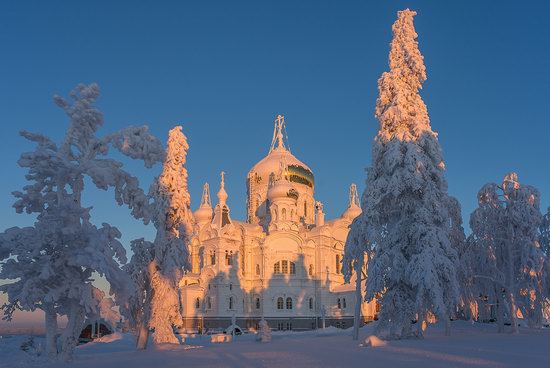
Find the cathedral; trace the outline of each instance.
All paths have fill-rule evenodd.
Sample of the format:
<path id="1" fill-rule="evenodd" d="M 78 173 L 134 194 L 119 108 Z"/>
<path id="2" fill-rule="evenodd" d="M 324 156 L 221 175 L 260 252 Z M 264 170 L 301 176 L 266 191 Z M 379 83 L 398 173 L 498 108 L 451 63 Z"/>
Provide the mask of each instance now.
<path id="1" fill-rule="evenodd" d="M 269 153 L 251 168 L 247 178 L 247 218 L 245 222 L 232 219 L 227 201 L 228 195 L 224 187 L 224 173 L 222 172 L 217 204 L 212 208 L 208 183 L 204 187 L 200 207 L 194 212 L 195 230 L 190 245 L 191 268 L 179 282 L 185 327 L 189 331 L 227 328 L 233 322 L 242 328 L 257 328 L 258 323 L 263 317 L 274 330 L 307 330 L 331 325 L 342 328 L 352 327 L 355 304 L 355 274 L 349 284 L 345 284 L 342 272 L 342 262 L 345 242 L 352 220 L 361 213 L 356 186 L 351 184 L 347 207 L 340 217 L 332 220 L 325 220 L 322 203 L 314 198 L 315 180 L 312 170 L 292 154 L 288 145 L 284 117 L 279 115 L 275 121 L 274 133 Z M 376 318 L 377 306 L 373 302 L 361 304 L 362 320 L 366 321 Z"/>

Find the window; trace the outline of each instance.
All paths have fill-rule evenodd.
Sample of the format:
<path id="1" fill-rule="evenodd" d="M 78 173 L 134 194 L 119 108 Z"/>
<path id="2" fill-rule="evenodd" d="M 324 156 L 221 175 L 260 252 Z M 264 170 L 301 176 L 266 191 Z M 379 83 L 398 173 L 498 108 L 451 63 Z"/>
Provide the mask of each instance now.
<path id="1" fill-rule="evenodd" d="M 282 216 L 281 220 L 285 221 L 286 219 L 286 208 L 283 208 L 281 214 L 281 218 Z"/>
<path id="2" fill-rule="evenodd" d="M 309 300 L 309 309 L 312 310 L 313 308 L 313 298 L 310 297 Z"/>
<path id="3" fill-rule="evenodd" d="M 200 299 L 198 298 L 196 298 L 195 304 L 195 308 L 198 309 L 200 308 Z"/>
<path id="4" fill-rule="evenodd" d="M 258 275 L 259 277 L 260 273 L 260 265 L 258 264 L 256 264 L 256 275 Z"/>
<path id="5" fill-rule="evenodd" d="M 287 330 L 291 331 L 292 329 L 292 323 L 288 323 L 288 321 L 286 325 L 286 330 Z"/>
<path id="6" fill-rule="evenodd" d="M 309 266 L 309 275 L 312 276 L 313 276 L 313 266 L 311 263 Z"/>
<path id="7" fill-rule="evenodd" d="M 281 297 L 280 296 L 277 300 L 277 308 L 278 310 L 282 310 L 283 308 L 283 298 Z"/>
<path id="8" fill-rule="evenodd" d="M 233 297 L 229 297 L 229 308 L 230 310 L 233 309 Z"/>
<path id="9" fill-rule="evenodd" d="M 211 298 L 209 295 L 207 298 L 207 307 L 208 309 L 212 309 Z"/>
<path id="10" fill-rule="evenodd" d="M 296 274 L 296 268 L 295 263 L 292 262 L 287 260 L 281 260 L 283 261 L 276 262 L 274 265 L 274 273 L 277 274 Z"/>
<path id="11" fill-rule="evenodd" d="M 277 329 L 280 331 L 284 329 L 284 324 L 282 323 L 277 323 Z"/>
<path id="12" fill-rule="evenodd" d="M 211 284 L 208 284 L 208 290 L 212 289 L 211 288 Z"/>
<path id="13" fill-rule="evenodd" d="M 341 325 L 344 330 L 346 327 L 346 322 L 344 321 L 342 321 Z"/>
<path id="14" fill-rule="evenodd" d="M 232 286 L 233 287 L 231 282 L 229 285 L 229 290 L 232 290 Z"/>
<path id="15" fill-rule="evenodd" d="M 343 308 L 345 309 L 347 307 L 346 304 L 346 300 L 347 299 L 343 298 Z"/>
<path id="16" fill-rule="evenodd" d="M 341 300 L 339 297 L 337 300 L 337 308 L 340 309 L 341 309 Z"/>
<path id="17" fill-rule="evenodd" d="M 215 265 L 216 263 L 216 258 L 214 250 L 209 252 L 210 256 L 210 263 L 211 265 Z"/>
<path id="18" fill-rule="evenodd" d="M 340 322 L 336 322 L 336 328 L 340 328 Z"/>
<path id="19" fill-rule="evenodd" d="M 335 271 L 338 275 L 340 272 L 340 267 L 341 269 L 340 260 L 340 256 L 338 253 L 336 256 L 336 265 L 335 270 L 337 271 Z"/>
<path id="20" fill-rule="evenodd" d="M 256 308 L 256 309 L 260 309 L 260 298 L 256 298 L 255 302 Z"/>
<path id="21" fill-rule="evenodd" d="M 225 254 L 226 265 L 232 265 L 232 263 L 233 251 L 229 251 L 227 250 L 226 249 Z"/>
<path id="22" fill-rule="evenodd" d="M 292 298 L 288 297 L 286 300 L 286 309 L 292 309 Z"/>

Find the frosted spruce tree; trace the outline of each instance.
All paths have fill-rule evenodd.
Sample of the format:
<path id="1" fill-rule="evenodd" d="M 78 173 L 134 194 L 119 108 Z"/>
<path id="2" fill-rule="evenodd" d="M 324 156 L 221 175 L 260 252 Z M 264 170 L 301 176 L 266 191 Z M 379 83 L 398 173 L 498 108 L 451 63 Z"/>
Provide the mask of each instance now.
<path id="1" fill-rule="evenodd" d="M 503 332 L 505 319 L 512 323 L 512 332 L 518 333 L 518 310 L 531 327 L 541 328 L 543 320 L 543 308 L 549 296 L 545 287 L 545 262 L 547 258 L 540 244 L 541 235 L 540 230 L 543 219 L 539 208 L 540 196 L 538 190 L 531 186 L 519 184 L 517 173 L 509 173 L 504 178 L 502 185 L 491 183 L 485 185 L 478 194 L 479 207 L 471 214 L 470 223 L 472 233 L 470 241 L 474 243 L 476 256 L 470 265 L 475 291 L 497 304 L 497 319 L 499 332 Z"/>
<path id="2" fill-rule="evenodd" d="M 152 299 L 151 276 L 149 273 L 149 267 L 154 258 L 154 244 L 141 238 L 131 241 L 131 247 L 133 254 L 129 263 L 123 266 L 124 271 L 128 274 L 133 285 L 133 292 L 130 296 L 127 304 L 121 307 L 121 312 L 129 323 L 131 329 L 136 332 L 137 338 L 136 346 L 140 350 L 146 349 L 149 335 L 149 323 Z"/>
<path id="3" fill-rule="evenodd" d="M 188 267 L 188 244 L 193 228 L 193 215 L 190 208 L 190 197 L 187 187 L 187 171 L 184 166 L 189 145 L 180 125 L 170 130 L 165 159 L 162 172 L 151 188 L 150 194 L 154 201 L 154 214 L 153 221 L 157 230 L 157 234 L 154 243 L 154 257 L 149 267 L 152 291 L 152 299 L 149 326 L 155 330 L 154 338 L 155 344 L 168 343 L 179 343 L 173 331 L 173 326 L 181 326 L 183 322 L 180 311 L 180 302 L 178 294 L 178 284 L 183 274 L 184 268 Z"/>
<path id="4" fill-rule="evenodd" d="M 121 163 L 107 157 L 111 145 L 127 156 L 143 160 L 148 168 L 162 159 L 164 153 L 160 142 L 150 135 L 146 127 L 131 127 L 101 138 L 96 137 L 96 133 L 103 123 L 103 115 L 93 106 L 100 93 L 97 84 L 78 85 L 70 94 L 71 102 L 57 96 L 53 99 L 65 112 L 71 121 L 63 142 L 59 145 L 45 136 L 22 131 L 22 136 L 37 144 L 35 151 L 23 153 L 17 163 L 29 171 L 25 178 L 31 183 L 13 194 L 18 199 L 13 206 L 18 213 L 36 214 L 36 221 L 33 227 L 8 229 L 0 235 L 0 256 L 4 260 L 0 278 L 15 280 L 11 283 L 0 286 L 0 290 L 8 294 L 8 302 L 2 306 L 6 319 L 10 320 L 15 310 L 33 311 L 39 308 L 45 312 L 46 335 L 46 350 L 51 357 L 57 357 L 57 319 L 59 315 L 67 315 L 68 323 L 61 336 L 61 355 L 64 360 L 71 360 L 86 315 L 96 315 L 100 313 L 102 295 L 92 284 L 94 271 L 106 278 L 119 304 L 123 304 L 129 292 L 127 275 L 120 270 L 119 263 L 126 263 L 125 250 L 119 241 L 121 234 L 115 227 L 104 223 L 100 228 L 90 222 L 90 208 L 81 207 L 85 178 L 89 178 L 100 189 L 113 189 L 117 203 L 128 206 L 135 217 L 149 222 L 149 199 L 139 187 L 137 179 L 122 169 Z"/>
<path id="5" fill-rule="evenodd" d="M 367 237 L 371 247 L 366 247 L 369 254 L 366 299 L 371 300 L 380 295 L 381 311 L 377 334 L 385 334 L 390 338 L 404 338 L 423 335 L 423 328 L 429 316 L 433 315 L 448 326 L 449 318 L 456 306 L 459 295 L 456 267 L 458 256 L 450 241 L 449 199 L 444 174 L 445 167 L 437 135 L 431 128 L 426 106 L 419 95 L 419 90 L 426 79 L 426 72 L 413 23 L 415 12 L 407 9 L 398 13 L 398 18 L 393 27 L 393 37 L 389 59 L 390 72 L 384 72 L 378 82 L 379 94 L 376 105 L 376 116 L 381 124 L 373 146 L 372 165 L 368 170 L 367 186 L 362 197 L 363 220 L 355 224 L 363 224 L 356 238 Z M 416 331 L 413 331 L 412 321 L 418 321 Z"/>

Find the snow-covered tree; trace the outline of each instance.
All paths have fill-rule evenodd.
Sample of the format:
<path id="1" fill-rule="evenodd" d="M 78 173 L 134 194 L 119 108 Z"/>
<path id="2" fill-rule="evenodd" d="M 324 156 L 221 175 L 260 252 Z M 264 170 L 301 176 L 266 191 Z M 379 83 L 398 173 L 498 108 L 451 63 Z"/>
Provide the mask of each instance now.
<path id="1" fill-rule="evenodd" d="M 157 234 L 154 243 L 154 257 L 149 267 L 152 290 L 151 312 L 149 326 L 155 330 L 154 339 L 155 343 L 179 343 L 173 331 L 173 326 L 181 326 L 183 322 L 180 311 L 180 302 L 178 294 L 178 285 L 183 273 L 184 268 L 188 268 L 188 244 L 193 228 L 193 215 L 190 208 L 190 197 L 187 186 L 187 171 L 185 167 L 186 157 L 189 146 L 180 126 L 170 129 L 164 165 L 162 172 L 151 188 L 150 194 L 154 200 L 154 212 L 153 221 L 157 230 Z"/>
<path id="2" fill-rule="evenodd" d="M 129 297 L 127 305 L 122 308 L 122 313 L 128 321 L 131 327 L 137 334 L 137 347 L 140 351 L 146 348 L 149 334 L 149 323 L 152 293 L 151 290 L 151 280 L 149 272 L 149 267 L 153 260 L 154 256 L 154 244 L 141 238 L 131 242 L 131 247 L 133 254 L 129 263 L 123 266 L 124 271 L 128 274 L 134 286 L 134 293 Z"/>
<path id="3" fill-rule="evenodd" d="M 148 133 L 147 127 L 131 127 L 101 138 L 96 137 L 96 133 L 103 123 L 103 114 L 95 108 L 94 104 L 99 95 L 99 87 L 95 84 L 77 86 L 70 94 L 72 102 L 56 96 L 54 102 L 62 108 L 70 119 L 70 124 L 63 142 L 59 145 L 45 136 L 22 131 L 22 136 L 38 144 L 34 151 L 22 154 L 18 162 L 20 166 L 28 169 L 27 180 L 32 183 L 14 193 L 17 200 L 13 206 L 19 214 L 23 212 L 38 215 L 33 227 L 7 229 L 0 237 L 0 254 L 5 260 L 0 274 L 0 278 L 15 281 L 1 286 L 0 290 L 8 294 L 8 302 L 3 307 L 5 318 L 9 320 L 16 309 L 29 310 L 42 309 L 45 313 L 47 336 L 47 350 L 51 357 L 57 355 L 56 339 L 58 315 L 67 315 L 68 323 L 61 337 L 61 352 L 63 360 L 71 360 L 86 314 L 98 314 L 101 300 L 92 283 L 92 273 L 97 272 L 110 283 L 110 293 L 115 295 L 119 303 L 123 303 L 129 293 L 127 276 L 120 268 L 120 263 L 126 263 L 125 250 L 119 241 L 121 234 L 116 228 L 105 223 L 99 228 L 90 222 L 90 208 L 83 208 L 81 203 L 85 176 L 101 189 L 113 188 L 117 204 L 129 206 L 134 217 L 149 221 L 149 199 L 139 187 L 138 180 L 122 169 L 122 163 L 106 157 L 111 145 L 128 157 L 144 160 L 148 168 L 165 156 L 160 142 Z"/>
<path id="4" fill-rule="evenodd" d="M 366 227 L 364 223 L 364 217 L 360 215 L 355 218 L 350 226 L 350 230 L 347 237 L 344 250 L 343 265 L 342 270 L 346 283 L 352 282 L 352 277 L 355 273 L 355 306 L 354 311 L 353 340 L 358 340 L 360 319 L 361 315 L 361 305 L 363 301 L 362 283 L 364 279 L 362 275 L 365 264 L 367 248 L 369 244 L 365 231 Z"/>
<path id="5" fill-rule="evenodd" d="M 271 340 L 271 330 L 267 322 L 264 318 L 262 318 L 259 323 L 259 329 L 257 337 L 257 341 L 264 342 L 270 342 Z"/>
<path id="6" fill-rule="evenodd" d="M 393 27 L 393 37 L 389 59 L 390 70 L 382 75 L 378 82 L 379 93 L 375 114 L 380 124 L 378 133 L 374 141 L 371 166 L 368 170 L 367 185 L 362 197 L 363 220 L 354 222 L 362 228 L 354 231 L 368 235 L 368 272 L 366 298 L 370 301 L 380 295 L 381 312 L 378 328 L 378 334 L 389 333 L 387 337 L 400 338 L 422 335 L 425 322 L 430 314 L 447 323 L 454 310 L 459 296 L 456 267 L 458 256 L 450 241 L 450 221 L 448 205 L 447 183 L 444 177 L 445 167 L 437 135 L 431 128 L 427 109 L 418 92 L 426 78 L 426 72 L 413 23 L 415 12 L 407 9 L 398 13 L 398 18 Z M 417 331 L 413 332 L 412 325 L 413 320 L 419 321 Z"/>
<path id="7" fill-rule="evenodd" d="M 481 295 L 489 298 L 493 297 L 497 305 L 497 319 L 499 326 L 499 331 L 503 331 L 505 317 L 510 318 L 513 333 L 518 331 L 517 315 L 521 314 L 531 327 L 540 327 L 542 323 L 543 309 L 547 295 L 545 289 L 544 271 L 546 258 L 540 242 L 541 236 L 540 229 L 543 219 L 539 208 L 540 196 L 538 190 L 531 186 L 519 184 L 517 173 L 509 173 L 504 178 L 502 185 L 491 183 L 484 186 L 478 194 L 479 207 L 472 213 L 470 220 L 472 231 L 472 240 L 476 245 L 475 251 L 477 260 L 472 267 L 472 277 L 475 281 L 474 286 Z"/>

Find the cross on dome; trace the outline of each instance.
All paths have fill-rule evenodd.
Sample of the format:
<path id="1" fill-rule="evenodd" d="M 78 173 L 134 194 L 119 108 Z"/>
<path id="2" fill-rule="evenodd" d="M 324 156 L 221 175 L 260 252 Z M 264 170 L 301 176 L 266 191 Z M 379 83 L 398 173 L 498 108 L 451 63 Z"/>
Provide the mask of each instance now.
<path id="1" fill-rule="evenodd" d="M 349 207 L 356 206 L 360 207 L 359 199 L 356 184 L 354 183 L 352 183 L 349 189 Z"/>
<path id="2" fill-rule="evenodd" d="M 288 150 L 290 153 L 290 149 L 288 141 L 288 136 L 286 130 L 285 120 L 284 116 L 279 114 L 276 118 L 274 122 L 274 129 L 272 141 L 270 149 L 270 153 L 274 150 L 280 149 L 283 150 Z M 284 142 L 286 139 L 286 147 Z"/>
<path id="3" fill-rule="evenodd" d="M 222 170 L 220 174 L 221 178 L 220 189 L 217 194 L 219 202 L 220 205 L 224 205 L 228 197 L 228 195 L 226 191 L 225 190 L 225 172 L 223 171 Z"/>

